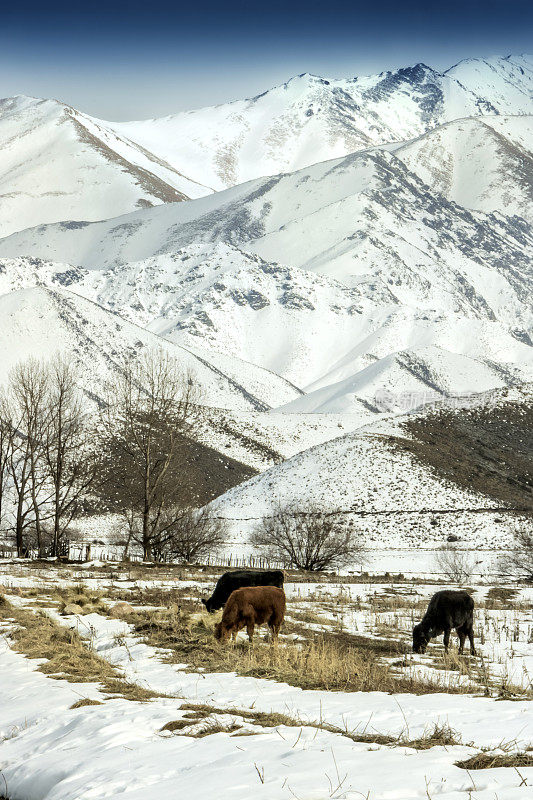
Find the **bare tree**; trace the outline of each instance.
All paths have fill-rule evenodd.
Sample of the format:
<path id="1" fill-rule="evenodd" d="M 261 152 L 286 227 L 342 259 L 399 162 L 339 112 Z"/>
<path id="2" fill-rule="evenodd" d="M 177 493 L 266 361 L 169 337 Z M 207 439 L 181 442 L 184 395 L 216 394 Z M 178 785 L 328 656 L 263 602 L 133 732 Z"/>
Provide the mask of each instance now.
<path id="1" fill-rule="evenodd" d="M 475 566 L 475 560 L 471 554 L 467 551 L 459 549 L 448 544 L 441 548 L 435 555 L 435 563 L 437 571 L 453 582 L 461 584 L 469 580 L 472 576 Z"/>
<path id="2" fill-rule="evenodd" d="M 181 508 L 177 506 L 169 508 L 161 518 L 159 535 L 154 545 L 154 551 L 160 557 L 187 562 L 197 562 L 206 556 L 219 550 L 224 541 L 226 530 L 225 525 L 222 520 L 214 516 L 208 506 L 200 509 L 188 508 Z"/>
<path id="3" fill-rule="evenodd" d="M 5 530 L 6 520 L 4 519 L 7 495 L 8 477 L 12 440 L 11 429 L 5 418 L 6 410 L 6 398 L 2 391 L 0 394 L 0 531 Z"/>
<path id="4" fill-rule="evenodd" d="M 92 442 L 91 431 L 77 386 L 77 375 L 71 362 L 57 356 L 47 367 L 47 425 L 44 448 L 45 476 L 52 490 L 49 503 L 51 524 L 51 554 L 57 556 L 67 529 L 83 510 L 83 501 L 96 476 L 97 468 L 97 459 Z"/>
<path id="5" fill-rule="evenodd" d="M 151 350 L 135 361 L 124 364 L 122 373 L 107 390 L 105 406 L 101 415 L 102 447 L 107 457 L 106 478 L 108 489 L 120 503 L 132 529 L 140 540 L 145 561 L 153 559 L 153 549 L 160 535 L 162 520 L 176 501 L 176 489 L 183 464 L 184 440 L 193 434 L 199 419 L 199 393 L 191 375 L 183 373 L 174 359 L 163 351 Z"/>
<path id="6" fill-rule="evenodd" d="M 278 505 L 271 516 L 264 517 L 256 531 L 252 534 L 251 542 L 253 546 L 262 548 L 270 558 L 278 560 L 296 568 L 309 571 L 320 571 L 330 568 L 339 568 L 355 563 L 362 563 L 366 560 L 363 544 L 351 531 L 339 524 L 334 513 L 327 514 L 318 508 L 308 506 L 304 509 L 294 506 L 284 506 Z"/>
<path id="7" fill-rule="evenodd" d="M 47 501 L 46 479 L 43 467 L 44 442 L 46 438 L 48 419 L 47 394 L 47 377 L 42 363 L 32 357 L 14 366 L 10 374 L 7 389 L 4 396 L 1 415 L 6 438 L 9 442 L 9 454 L 7 468 L 10 490 L 14 499 L 14 524 L 17 552 L 20 558 L 27 554 L 27 546 L 24 540 L 25 532 L 30 526 L 34 529 L 35 537 L 39 551 L 42 547 L 42 513 Z"/>
<path id="8" fill-rule="evenodd" d="M 57 556 L 61 540 L 67 528 L 80 511 L 81 503 L 94 476 L 94 458 L 87 444 L 88 429 L 76 387 L 77 377 L 73 366 L 59 356 L 47 363 L 31 358 L 17 364 L 10 373 L 8 385 L 0 406 L 0 439 L 4 441 L 3 451 L 10 485 L 10 492 L 14 499 L 14 525 L 18 556 L 26 554 L 30 544 L 42 555 L 45 549 Z"/>
<path id="9" fill-rule="evenodd" d="M 19 419 L 19 439 L 21 446 L 22 462 L 27 461 L 28 475 L 28 489 L 31 500 L 26 518 L 34 530 L 37 549 L 40 556 L 43 549 L 42 517 L 47 498 L 44 462 L 45 443 L 48 435 L 49 410 L 48 395 L 48 375 L 44 363 L 32 357 L 17 364 L 13 369 L 10 376 L 10 388 Z"/>
<path id="10" fill-rule="evenodd" d="M 496 568 L 500 576 L 505 579 L 533 581 L 533 519 L 528 520 L 515 520 L 513 528 L 514 547 L 501 554 L 497 561 Z"/>

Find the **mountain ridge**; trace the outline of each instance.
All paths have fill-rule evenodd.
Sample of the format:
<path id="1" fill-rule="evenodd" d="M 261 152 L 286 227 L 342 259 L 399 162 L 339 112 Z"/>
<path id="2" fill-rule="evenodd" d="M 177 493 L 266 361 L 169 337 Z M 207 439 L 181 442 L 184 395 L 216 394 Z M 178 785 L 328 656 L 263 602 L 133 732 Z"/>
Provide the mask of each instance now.
<path id="1" fill-rule="evenodd" d="M 308 73 L 302 73 L 277 86 L 249 98 L 154 119 L 113 124 L 116 130 L 154 151 L 163 152 L 170 163 L 183 160 L 197 164 L 203 181 L 218 190 L 264 175 L 295 170 L 367 147 L 413 138 L 444 122 L 461 117 L 495 113 L 532 113 L 533 59 L 527 56 L 464 60 L 442 72 L 421 63 L 373 75 L 354 78 L 328 79 Z M 480 84 L 480 71 L 488 83 L 486 97 Z M 506 98 L 513 89 L 513 105 Z"/>

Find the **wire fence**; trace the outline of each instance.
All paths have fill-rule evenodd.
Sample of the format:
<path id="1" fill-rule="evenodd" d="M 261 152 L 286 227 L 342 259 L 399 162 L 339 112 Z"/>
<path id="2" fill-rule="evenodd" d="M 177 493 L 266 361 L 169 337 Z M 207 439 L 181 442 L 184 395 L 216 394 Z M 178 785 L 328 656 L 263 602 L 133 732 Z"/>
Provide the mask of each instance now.
<path id="1" fill-rule="evenodd" d="M 91 540 L 83 541 L 77 541 L 63 540 L 61 548 L 60 557 L 66 560 L 79 563 L 94 561 L 105 562 L 143 563 L 143 555 L 140 549 L 130 548 L 125 558 L 123 546 Z M 285 569 L 290 565 L 286 562 L 271 559 L 259 554 L 243 553 L 238 553 L 230 549 L 225 548 L 219 552 L 213 553 L 202 558 L 202 565 L 210 567 L 235 567 L 258 569 Z M 14 559 L 17 555 L 16 547 L 9 543 L 0 542 L 0 559 Z M 29 548 L 24 555 L 28 560 L 51 557 L 49 552 L 45 550 L 40 553 L 35 549 Z M 159 563 L 179 563 L 171 559 L 163 558 Z"/>

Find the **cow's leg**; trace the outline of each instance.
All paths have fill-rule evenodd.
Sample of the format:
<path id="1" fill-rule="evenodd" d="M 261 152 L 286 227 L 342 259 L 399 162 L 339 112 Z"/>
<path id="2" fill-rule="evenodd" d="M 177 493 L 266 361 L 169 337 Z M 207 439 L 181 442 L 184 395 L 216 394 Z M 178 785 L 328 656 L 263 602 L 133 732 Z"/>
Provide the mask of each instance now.
<path id="1" fill-rule="evenodd" d="M 467 630 L 467 634 L 469 639 L 470 645 L 470 649 L 471 655 L 476 655 L 476 652 L 474 642 L 474 636 L 473 627 L 469 626 Z"/>
<path id="2" fill-rule="evenodd" d="M 254 629 L 254 624 L 252 621 L 248 621 L 246 625 L 247 632 L 249 639 L 249 641 L 252 645 L 253 641 Z"/>
<path id="3" fill-rule="evenodd" d="M 457 632 L 459 639 L 459 654 L 463 654 L 465 640 L 466 638 L 466 632 L 463 625 L 462 627 L 457 628 Z"/>
<path id="4" fill-rule="evenodd" d="M 444 648 L 446 653 L 448 652 L 450 636 L 450 632 L 451 632 L 449 628 L 446 628 L 444 632 L 444 636 L 443 640 Z"/>

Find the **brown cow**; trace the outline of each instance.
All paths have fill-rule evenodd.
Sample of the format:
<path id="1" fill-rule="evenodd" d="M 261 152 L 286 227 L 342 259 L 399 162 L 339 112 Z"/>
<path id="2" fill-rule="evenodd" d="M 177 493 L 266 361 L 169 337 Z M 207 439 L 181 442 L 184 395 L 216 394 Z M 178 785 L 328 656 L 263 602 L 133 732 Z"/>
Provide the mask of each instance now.
<path id="1" fill-rule="evenodd" d="M 267 623 L 272 633 L 272 639 L 276 641 L 284 616 L 286 604 L 284 590 L 271 586 L 254 586 L 237 589 L 232 592 L 225 605 L 221 622 L 215 626 L 215 637 L 223 641 L 227 640 L 230 636 L 234 639 L 239 631 L 246 628 L 250 642 L 253 642 L 254 627 Z"/>

